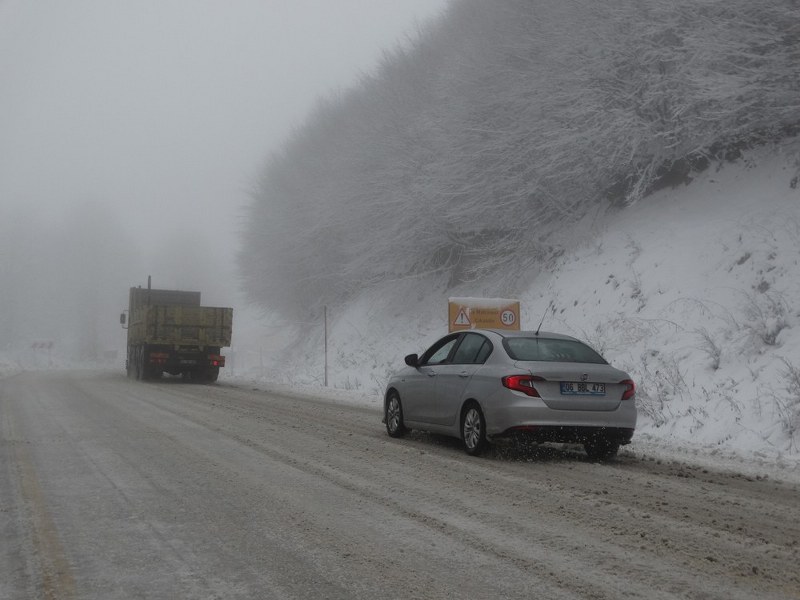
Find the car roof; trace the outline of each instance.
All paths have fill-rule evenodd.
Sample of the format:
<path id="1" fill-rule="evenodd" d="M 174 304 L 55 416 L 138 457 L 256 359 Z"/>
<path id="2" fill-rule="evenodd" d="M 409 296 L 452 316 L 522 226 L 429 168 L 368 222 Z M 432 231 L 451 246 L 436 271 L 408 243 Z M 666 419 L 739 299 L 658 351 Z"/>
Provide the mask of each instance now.
<path id="1" fill-rule="evenodd" d="M 518 338 L 520 337 L 533 338 L 537 337 L 547 339 L 557 339 L 575 341 L 580 341 L 578 339 L 568 335 L 558 333 L 545 331 L 513 330 L 489 329 L 473 329 L 464 331 L 486 332 L 490 332 L 504 338 Z"/>

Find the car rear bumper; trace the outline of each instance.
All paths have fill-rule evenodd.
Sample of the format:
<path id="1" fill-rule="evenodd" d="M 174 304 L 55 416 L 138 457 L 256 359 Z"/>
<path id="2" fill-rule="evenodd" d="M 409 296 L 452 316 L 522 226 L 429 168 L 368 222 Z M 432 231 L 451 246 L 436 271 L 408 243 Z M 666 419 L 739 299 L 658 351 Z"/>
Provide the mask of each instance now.
<path id="1" fill-rule="evenodd" d="M 505 431 L 501 434 L 492 436 L 493 439 L 500 438 L 520 438 L 539 443 L 548 442 L 571 443 L 582 443 L 593 440 L 601 439 L 625 445 L 630 443 L 634 432 L 634 428 L 593 427 L 585 426 L 542 426 L 530 425 L 528 426 L 514 427 Z"/>
<path id="2" fill-rule="evenodd" d="M 502 401 L 488 402 L 483 405 L 488 437 L 500 437 L 512 435 L 524 435 L 531 438 L 540 438 L 544 441 L 578 442 L 601 434 L 625 444 L 629 442 L 636 426 L 637 412 L 634 399 L 621 401 L 615 410 L 590 411 L 584 410 L 555 410 L 547 407 L 540 398 L 515 398 L 510 403 L 507 395 Z"/>

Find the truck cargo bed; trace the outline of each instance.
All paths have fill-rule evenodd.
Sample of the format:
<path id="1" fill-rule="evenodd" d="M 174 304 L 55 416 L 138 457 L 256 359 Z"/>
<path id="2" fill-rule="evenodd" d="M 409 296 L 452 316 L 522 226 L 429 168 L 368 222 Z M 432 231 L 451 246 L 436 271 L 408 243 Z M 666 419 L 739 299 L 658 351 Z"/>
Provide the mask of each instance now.
<path id="1" fill-rule="evenodd" d="M 170 305 L 146 305 L 132 317 L 129 327 L 129 343 L 137 344 L 185 345 L 223 347 L 230 345 L 232 332 L 232 308 Z"/>

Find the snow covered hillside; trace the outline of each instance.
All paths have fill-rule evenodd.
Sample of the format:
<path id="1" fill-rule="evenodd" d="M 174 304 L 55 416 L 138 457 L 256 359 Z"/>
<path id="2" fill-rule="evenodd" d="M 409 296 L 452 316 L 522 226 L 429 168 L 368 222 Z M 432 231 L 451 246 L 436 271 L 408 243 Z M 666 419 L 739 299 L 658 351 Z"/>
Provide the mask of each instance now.
<path id="1" fill-rule="evenodd" d="M 512 0 L 459 0 L 450 3 L 444 15 L 401 48 L 387 54 L 380 67 L 349 90 L 324 102 L 263 166 L 245 214 L 239 265 L 243 290 L 251 301 L 290 320 L 303 320 L 327 306 L 346 303 L 388 276 L 400 278 L 445 271 L 453 283 L 483 280 L 502 270 L 510 281 L 550 259 L 568 242 L 574 222 L 595 211 L 637 202 L 663 184 L 683 181 L 688 173 L 718 159 L 738 157 L 740 151 L 800 133 L 797 110 L 800 6 L 791 0 L 707 0 L 646 0 L 543 2 Z"/>
<path id="2" fill-rule="evenodd" d="M 640 422 L 635 438 L 677 447 L 693 444 L 709 450 L 776 461 L 800 459 L 800 184 L 800 141 L 750 152 L 736 162 L 719 164 L 697 175 L 691 184 L 658 192 L 625 210 L 595 216 L 575 226 L 576 236 L 585 239 L 521 287 L 522 327 L 534 329 L 545 314 L 543 329 L 576 335 L 598 348 L 614 365 L 632 372 L 637 382 Z M 401 365 L 404 354 L 420 351 L 447 331 L 447 296 L 501 296 L 489 281 L 447 290 L 443 280 L 425 277 L 384 282 L 346 306 L 329 309 L 329 387 L 339 389 L 339 397 L 378 406 L 388 373 Z M 263 364 L 237 375 L 296 386 L 303 384 L 322 386 L 324 368 L 322 322 L 302 325 L 304 343 L 273 355 Z"/>

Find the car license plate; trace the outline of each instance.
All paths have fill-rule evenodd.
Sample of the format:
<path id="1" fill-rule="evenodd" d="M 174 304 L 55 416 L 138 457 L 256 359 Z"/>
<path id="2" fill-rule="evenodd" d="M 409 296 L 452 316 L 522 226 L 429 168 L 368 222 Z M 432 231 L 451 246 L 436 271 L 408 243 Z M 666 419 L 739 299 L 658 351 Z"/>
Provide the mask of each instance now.
<path id="1" fill-rule="evenodd" d="M 580 395 L 601 396 L 605 396 L 605 384 L 603 383 L 575 382 L 560 382 L 560 391 L 562 395 Z"/>
<path id="2" fill-rule="evenodd" d="M 197 364 L 197 361 L 196 360 L 186 359 L 181 359 L 180 362 L 180 364 L 187 365 L 192 365 Z"/>

